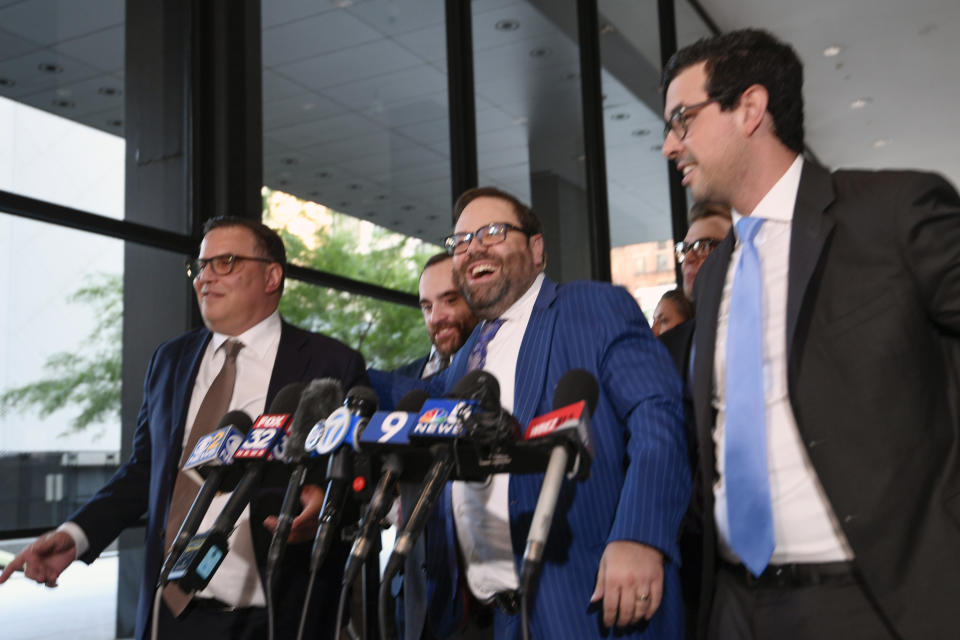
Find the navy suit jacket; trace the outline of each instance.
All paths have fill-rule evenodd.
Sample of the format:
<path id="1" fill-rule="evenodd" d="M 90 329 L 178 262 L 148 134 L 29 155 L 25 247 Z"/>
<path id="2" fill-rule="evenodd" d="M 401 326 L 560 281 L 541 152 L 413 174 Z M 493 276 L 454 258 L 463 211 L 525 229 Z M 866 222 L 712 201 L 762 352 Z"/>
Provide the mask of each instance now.
<path id="1" fill-rule="evenodd" d="M 960 597 L 960 341 L 960 198 L 954 188 L 937 175 L 914 172 L 829 171 L 808 161 L 803 167 L 791 229 L 786 317 L 787 373 L 790 402 L 804 448 L 855 556 L 855 564 L 869 598 L 900 637 L 920 639 L 956 636 L 955 606 Z M 706 630 L 716 557 L 713 487 L 715 476 L 713 373 L 718 308 L 735 240 L 732 233 L 707 258 L 697 276 L 694 396 L 704 509 L 704 581 L 700 630 Z"/>
<path id="2" fill-rule="evenodd" d="M 683 635 L 683 612 L 677 570 L 677 531 L 689 498 L 690 479 L 684 435 L 680 380 L 665 349 L 653 336 L 636 302 L 624 289 L 600 283 L 580 282 L 561 286 L 545 278 L 525 332 L 517 362 L 514 415 L 522 425 L 551 410 L 555 385 L 570 368 L 583 368 L 595 375 L 601 390 L 592 422 L 596 447 L 590 477 L 586 482 L 564 481 L 545 552 L 544 565 L 530 609 L 531 637 L 544 639 L 563 638 L 612 637 L 615 631 L 602 628 L 600 607 L 589 605 L 601 556 L 608 541 L 637 540 L 664 552 L 665 592 L 662 606 L 650 624 L 616 632 L 617 637 L 678 638 Z M 448 487 L 427 528 L 428 619 L 439 636 L 451 634 L 461 601 Z M 509 490 L 511 537 L 518 568 L 544 475 L 511 475 Z M 467 358 L 479 334 L 476 329 L 449 367 L 435 379 L 449 391 L 467 371 Z M 520 638 L 520 617 L 496 613 L 495 638 Z M 393 381 L 395 399 L 407 390 Z"/>
<path id="3" fill-rule="evenodd" d="M 165 523 L 181 453 L 185 422 L 193 386 L 205 348 L 212 335 L 207 329 L 196 329 L 165 343 L 156 350 L 148 366 L 131 457 L 90 501 L 69 519 L 83 528 L 91 547 L 80 559 L 90 564 L 124 528 L 134 525 L 145 513 L 147 520 L 145 535 L 146 559 L 139 597 L 135 637 L 139 640 L 147 636 L 154 592 L 163 558 Z M 365 366 L 361 355 L 336 340 L 297 328 L 284 322 L 266 401 L 267 408 L 279 390 L 288 384 L 326 377 L 338 378 L 345 389 L 366 381 Z M 278 637 L 294 637 L 307 584 L 310 543 L 289 546 L 278 576 L 277 610 Z M 268 515 L 278 513 L 286 480 L 281 472 L 278 477 L 266 473 L 263 486 L 251 505 L 251 524 L 254 545 L 262 580 L 271 534 L 259 524 Z M 333 621 L 346 550 L 341 544 L 328 558 L 312 599 L 314 637 L 320 637 L 319 618 Z"/>

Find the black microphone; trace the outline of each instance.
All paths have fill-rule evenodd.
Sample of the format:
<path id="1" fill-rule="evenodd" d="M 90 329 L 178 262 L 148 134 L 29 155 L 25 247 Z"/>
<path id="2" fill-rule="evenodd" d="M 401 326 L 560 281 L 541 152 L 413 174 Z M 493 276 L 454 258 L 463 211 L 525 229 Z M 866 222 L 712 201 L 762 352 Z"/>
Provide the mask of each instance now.
<path id="1" fill-rule="evenodd" d="M 216 430 L 201 438 L 183 465 L 184 470 L 193 469 L 206 476 L 188 512 L 185 517 L 165 559 L 158 580 L 158 588 L 167 585 L 170 572 L 190 540 L 196 532 L 214 497 L 227 483 L 228 472 L 237 468 L 230 464 L 233 460 L 233 454 L 252 427 L 253 422 L 249 415 L 242 411 L 229 411 L 219 422 Z M 234 478 L 232 484 L 236 485 L 238 478 Z"/>
<path id="2" fill-rule="evenodd" d="M 552 522 L 564 475 L 569 471 L 581 480 L 588 475 L 593 449 L 592 435 L 589 419 L 596 406 L 599 394 L 598 382 L 590 372 L 580 369 L 573 369 L 564 374 L 555 390 L 553 403 L 554 411 L 531 421 L 526 434 L 527 441 L 535 439 L 541 442 L 554 443 L 531 524 L 521 569 L 521 589 L 528 599 L 535 578 L 541 568 L 546 541 Z"/>
<path id="3" fill-rule="evenodd" d="M 371 447 L 384 446 L 389 448 L 382 459 L 380 480 L 374 492 L 345 566 L 343 584 L 351 584 L 356 578 L 364 561 L 374 544 L 374 539 L 379 525 L 387 515 L 395 499 L 395 487 L 404 470 L 405 462 L 402 450 L 397 450 L 397 441 L 401 439 L 408 442 L 400 433 L 404 428 L 410 429 L 412 416 L 414 422 L 428 396 L 424 390 L 412 390 L 399 401 L 395 412 L 378 412 L 372 418 L 358 440 L 364 452 L 369 451 Z"/>
<path id="4" fill-rule="evenodd" d="M 452 408 L 426 409 L 433 401 L 428 401 L 418 423 L 411 433 L 411 442 L 416 439 L 437 441 L 431 447 L 434 462 L 426 475 L 423 488 L 403 530 L 398 537 L 384 573 L 383 581 L 389 581 L 401 568 L 414 543 L 424 528 L 430 512 L 438 499 L 454 467 L 456 458 L 454 454 L 456 443 L 462 438 L 484 442 L 496 440 L 495 434 L 503 429 L 503 412 L 499 399 L 499 385 L 492 373 L 476 370 L 465 375 L 457 384 L 449 395 L 461 399 Z M 430 417 L 431 411 L 436 411 L 435 420 Z"/>
<path id="5" fill-rule="evenodd" d="M 300 489 L 304 482 L 311 460 L 318 460 L 311 457 L 305 449 L 306 439 L 312 428 L 327 417 L 340 406 L 343 400 L 343 391 L 339 381 L 330 377 L 311 381 L 304 390 L 291 423 L 289 437 L 285 444 L 282 458 L 283 462 L 294 465 L 283 499 L 276 526 L 267 555 L 266 572 L 268 591 L 272 591 L 274 572 L 282 559 L 298 503 Z M 272 595 L 267 593 L 268 599 Z"/>
<path id="6" fill-rule="evenodd" d="M 321 566 L 337 533 L 346 502 L 347 493 L 353 479 L 353 465 L 356 443 L 371 416 L 375 413 L 379 402 L 376 393 L 368 387 L 358 385 L 349 391 L 342 407 L 333 412 L 326 420 L 324 430 L 316 449 L 317 454 L 330 454 L 327 471 L 328 482 L 316 534 L 311 552 L 310 568 L 313 573 Z"/>
<path id="7" fill-rule="evenodd" d="M 260 416 L 234 454 L 234 460 L 248 462 L 244 474 L 209 531 L 193 536 L 168 576 L 170 581 L 177 581 L 185 592 L 196 591 L 205 587 L 221 563 L 229 549 L 228 538 L 240 516 L 260 484 L 264 463 L 282 451 L 289 424 L 305 385 L 301 383 L 293 383 L 280 390 L 270 407 L 270 412 Z"/>

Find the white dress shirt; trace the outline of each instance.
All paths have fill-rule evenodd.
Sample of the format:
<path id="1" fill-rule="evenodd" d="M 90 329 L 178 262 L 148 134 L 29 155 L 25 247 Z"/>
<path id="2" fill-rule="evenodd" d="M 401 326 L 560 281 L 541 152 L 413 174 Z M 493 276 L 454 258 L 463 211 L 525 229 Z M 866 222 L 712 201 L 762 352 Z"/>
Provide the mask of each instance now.
<path id="1" fill-rule="evenodd" d="M 452 501 L 455 527 L 460 547 L 466 566 L 465 576 L 471 591 L 482 602 L 489 601 L 498 592 L 518 589 L 519 581 L 511 542 L 509 507 L 509 474 L 495 474 L 485 482 L 453 481 L 452 486 Z M 500 399 L 502 407 L 512 413 L 514 404 L 516 367 L 522 341 L 536 300 L 544 279 L 542 272 L 523 295 L 499 317 L 504 322 L 488 345 L 484 369 L 495 376 L 500 386 Z"/>
<path id="2" fill-rule="evenodd" d="M 806 453 L 790 403 L 787 374 L 786 314 L 791 226 L 804 159 L 799 154 L 788 170 L 763 198 L 750 215 L 765 220 L 754 240 L 761 264 L 763 283 L 763 378 L 765 401 L 767 458 L 776 545 L 770 562 L 774 564 L 850 560 L 853 555 Z M 714 369 L 713 407 L 717 410 L 716 427 L 713 433 L 719 477 L 714 486 L 715 514 L 721 555 L 734 562 L 740 561 L 729 547 L 729 528 L 724 478 L 725 450 L 725 387 L 727 334 L 732 286 L 742 247 L 739 236 L 727 272 L 718 313 Z M 733 225 L 744 215 L 733 210 Z"/>
<path id="3" fill-rule="evenodd" d="M 228 409 L 244 411 L 254 419 L 264 412 L 267 392 L 279 345 L 281 330 L 281 319 L 277 311 L 239 336 L 234 337 L 245 346 L 238 352 L 236 382 Z M 262 523 L 250 523 L 249 506 L 243 512 L 229 540 L 230 551 L 206 588 L 197 594 L 201 597 L 214 598 L 236 607 L 265 606 L 265 597 L 261 584 L 252 542 L 251 526 L 262 526 Z M 184 429 L 183 444 L 188 442 L 189 434 L 204 396 L 223 366 L 225 355 L 220 347 L 230 336 L 214 333 L 203 354 L 192 392 Z M 226 492 L 214 498 L 198 530 L 202 532 L 210 528 L 231 495 Z M 87 537 L 80 527 L 71 521 L 60 527 L 74 538 L 79 557 L 89 548 Z"/>

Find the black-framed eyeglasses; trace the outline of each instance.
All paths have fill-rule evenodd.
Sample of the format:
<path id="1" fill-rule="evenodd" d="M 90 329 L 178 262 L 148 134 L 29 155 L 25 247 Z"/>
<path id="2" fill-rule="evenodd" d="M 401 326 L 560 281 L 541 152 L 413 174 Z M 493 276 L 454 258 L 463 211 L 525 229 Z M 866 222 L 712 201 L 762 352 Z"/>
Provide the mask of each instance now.
<path id="1" fill-rule="evenodd" d="M 664 140 L 672 130 L 679 140 L 683 140 L 687 135 L 690 119 L 694 117 L 699 110 L 712 103 L 719 101 L 719 98 L 711 98 L 704 101 L 690 105 L 680 107 L 674 110 L 669 119 L 665 120 L 664 133 Z"/>
<path id="2" fill-rule="evenodd" d="M 223 254 L 206 258 L 199 258 L 186 261 L 186 273 L 189 279 L 194 279 L 199 277 L 202 271 L 209 265 L 212 269 L 214 274 L 221 276 L 227 275 L 231 273 L 239 261 L 247 260 L 268 263 L 276 262 L 270 258 L 243 256 L 231 254 Z"/>
<path id="3" fill-rule="evenodd" d="M 465 252 L 474 238 L 483 246 L 492 246 L 503 242 L 506 238 L 507 233 L 512 230 L 523 233 L 529 237 L 530 233 L 524 229 L 508 223 L 499 222 L 487 224 L 471 233 L 467 232 L 455 233 L 445 238 L 443 244 L 446 251 L 449 255 L 461 254 Z"/>
<path id="4" fill-rule="evenodd" d="M 691 251 L 698 257 L 702 259 L 709 255 L 716 246 L 720 244 L 721 240 L 710 238 L 701 238 L 689 243 L 683 241 L 676 243 L 675 248 L 676 258 L 677 262 L 682 264 Z"/>

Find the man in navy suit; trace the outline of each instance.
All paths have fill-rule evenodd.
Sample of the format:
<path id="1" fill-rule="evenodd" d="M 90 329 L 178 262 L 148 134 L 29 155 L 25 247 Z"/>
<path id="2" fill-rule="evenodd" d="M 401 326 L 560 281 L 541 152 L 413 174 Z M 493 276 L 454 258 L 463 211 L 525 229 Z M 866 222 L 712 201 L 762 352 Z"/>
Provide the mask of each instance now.
<path id="1" fill-rule="evenodd" d="M 960 199 L 954 187 L 937 175 L 907 171 L 829 171 L 804 157 L 803 66 L 794 49 L 763 30 L 741 30 L 702 40 L 677 52 L 664 69 L 666 135 L 662 153 L 675 163 L 694 198 L 731 204 L 735 228 L 704 262 L 696 281 L 696 326 L 693 388 L 704 517 L 701 629 L 711 639 L 955 638 L 955 607 L 960 598 L 960 488 L 957 337 L 960 331 Z"/>
<path id="2" fill-rule="evenodd" d="M 191 262 L 193 283 L 205 328 L 194 330 L 159 346 L 148 367 L 131 457 L 99 492 L 66 523 L 23 550 L 0 578 L 1 583 L 17 568 L 23 567 L 27 577 L 54 587 L 61 572 L 76 558 L 89 563 L 124 529 L 146 514 L 146 559 L 137 613 L 136 638 L 147 639 L 160 567 L 165 549 L 164 530 L 182 449 L 201 402 L 225 362 L 223 343 L 232 338 L 243 344 L 236 357 L 236 378 L 229 406 L 255 416 L 263 413 L 279 390 L 287 384 L 322 377 L 337 378 L 345 389 L 366 381 L 363 356 L 335 340 L 291 326 L 282 320 L 276 310 L 282 293 L 286 260 L 282 242 L 276 233 L 259 223 L 237 218 L 217 218 L 207 222 L 198 260 Z M 160 638 L 208 640 L 212 637 L 261 638 L 266 636 L 265 596 L 262 582 L 265 559 L 286 479 L 267 477 L 230 539 L 230 552 L 206 589 L 197 594 L 177 618 L 163 602 L 156 607 Z M 303 509 L 294 522 L 284 563 L 277 573 L 277 637 L 294 637 L 306 587 L 309 550 L 324 491 L 311 484 L 302 495 Z M 335 606 L 346 551 L 342 546 L 329 556 L 311 602 L 312 619 L 308 627 L 309 637 L 333 637 L 331 605 Z M 227 499 L 226 494 L 215 499 L 200 530 L 209 525 Z"/>
<path id="3" fill-rule="evenodd" d="M 529 608 L 531 630 L 534 638 L 636 637 L 641 638 L 676 638 L 682 635 L 683 621 L 677 570 L 677 530 L 689 496 L 689 473 L 685 450 L 680 381 L 665 351 L 652 335 L 636 302 L 624 289 L 590 281 L 560 286 L 544 276 L 545 255 L 540 223 L 527 206 L 500 190 L 485 188 L 468 191 L 456 202 L 457 230 L 444 244 L 453 257 L 455 278 L 472 309 L 483 320 L 434 386 L 450 390 L 467 371 L 480 336 L 498 327 L 487 344 L 484 368 L 499 379 L 502 404 L 523 424 L 551 410 L 555 385 L 570 368 L 584 368 L 597 378 L 601 393 L 592 419 L 596 450 L 590 478 L 584 482 L 564 481 L 545 552 L 543 570 Z M 430 626 L 439 637 L 455 633 L 462 593 L 460 573 L 474 601 L 494 609 L 493 638 L 520 638 L 520 618 L 513 606 L 518 586 L 517 570 L 542 481 L 542 475 L 498 475 L 486 483 L 450 482 L 427 528 L 427 607 Z"/>

